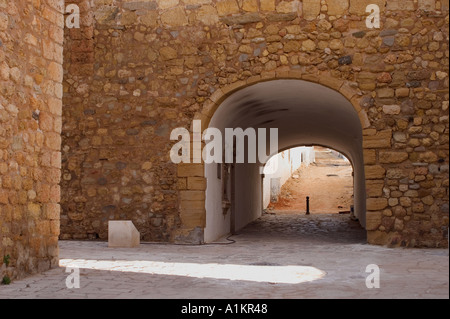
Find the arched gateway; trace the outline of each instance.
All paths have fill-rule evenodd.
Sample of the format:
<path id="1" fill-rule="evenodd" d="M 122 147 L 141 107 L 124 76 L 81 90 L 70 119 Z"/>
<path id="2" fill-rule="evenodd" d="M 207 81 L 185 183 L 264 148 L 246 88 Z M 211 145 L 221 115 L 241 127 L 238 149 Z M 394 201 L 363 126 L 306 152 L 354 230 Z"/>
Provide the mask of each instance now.
<path id="1" fill-rule="evenodd" d="M 109 220 L 132 220 L 145 241 L 198 243 L 212 239 L 229 228 L 213 220 L 217 182 L 204 164 L 175 164 L 170 160 L 171 130 L 178 128 L 189 128 L 194 120 L 202 120 L 203 130 L 212 125 L 226 126 L 249 125 L 260 127 L 279 126 L 281 148 L 316 141 L 342 151 L 352 160 L 355 171 L 357 212 L 366 228 L 370 244 L 415 247 L 442 247 L 448 245 L 449 203 L 449 70 L 449 0 L 176 0 L 172 1 L 124 0 L 62 0 L 32 1 L 0 1 L 0 258 L 10 256 L 9 276 L 14 278 L 51 268 L 58 262 L 58 240 L 106 240 Z M 250 212 L 235 215 L 234 227 L 240 227 L 257 216 L 258 206 L 247 207 L 253 201 L 237 200 L 237 204 Z M 79 7 L 79 27 L 71 23 L 66 26 L 64 13 L 70 4 Z M 243 166 L 238 168 L 258 184 L 256 168 Z M 252 198 L 258 193 L 243 179 L 239 181 Z"/>
<path id="2" fill-rule="evenodd" d="M 335 149 L 348 156 L 353 164 L 355 173 L 355 213 L 364 228 L 366 221 L 366 197 L 363 152 L 363 139 L 362 128 L 357 111 L 347 99 L 337 92 L 322 85 L 301 80 L 279 80 L 257 83 L 238 90 L 228 96 L 215 111 L 210 109 L 211 119 L 207 125 L 219 129 L 222 133 L 227 128 L 278 129 L 278 148 L 276 152 L 300 145 L 324 145 Z M 261 215 L 262 210 L 261 175 L 261 166 L 265 163 L 256 163 L 234 164 L 227 181 L 223 181 L 226 176 L 217 176 L 217 163 L 205 164 L 205 174 L 207 185 L 205 200 L 206 214 L 205 241 L 210 242 L 234 230 L 238 230 Z M 229 209 L 224 209 L 224 201 L 229 203 Z"/>
<path id="3" fill-rule="evenodd" d="M 233 227 L 238 229 L 257 216 L 260 211 L 257 188 L 261 178 L 255 166 L 236 165 L 239 188 L 232 222 L 230 212 L 224 218 L 218 171 L 201 163 L 173 163 L 169 154 L 175 142 L 170 139 L 171 132 L 179 127 L 194 132 L 193 120 L 202 120 L 201 131 L 214 126 L 234 128 L 239 126 L 280 127 L 280 149 L 296 145 L 321 144 L 339 150 L 351 159 L 355 172 L 355 190 L 356 212 L 366 229 L 369 243 L 382 245 L 439 247 L 447 245 L 448 215 L 448 36 L 448 5 L 446 1 L 324 0 L 242 0 L 116 1 L 82 1 L 80 29 L 65 33 L 64 81 L 62 146 L 61 239 L 106 239 L 108 220 L 132 220 L 145 241 L 202 243 L 211 240 Z"/>

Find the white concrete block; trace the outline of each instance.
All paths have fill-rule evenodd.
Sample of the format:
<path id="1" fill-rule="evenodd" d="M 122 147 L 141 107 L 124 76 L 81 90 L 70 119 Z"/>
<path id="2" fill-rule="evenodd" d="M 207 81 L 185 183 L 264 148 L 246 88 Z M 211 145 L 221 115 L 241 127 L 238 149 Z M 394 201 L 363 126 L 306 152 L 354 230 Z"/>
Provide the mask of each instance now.
<path id="1" fill-rule="evenodd" d="M 133 221 L 109 221 L 108 234 L 108 246 L 111 248 L 134 248 L 140 246 L 140 234 L 132 222 Z"/>

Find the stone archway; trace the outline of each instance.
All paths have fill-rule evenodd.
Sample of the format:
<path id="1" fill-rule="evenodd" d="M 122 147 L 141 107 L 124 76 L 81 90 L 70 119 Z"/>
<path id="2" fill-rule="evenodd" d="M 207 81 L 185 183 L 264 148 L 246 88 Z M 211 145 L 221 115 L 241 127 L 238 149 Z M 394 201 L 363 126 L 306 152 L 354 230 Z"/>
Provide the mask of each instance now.
<path id="1" fill-rule="evenodd" d="M 282 132 L 280 150 L 301 144 L 317 144 L 328 145 L 341 152 L 348 154 L 355 168 L 356 211 L 362 225 L 366 227 L 366 199 L 362 128 L 368 126 L 365 113 L 359 106 L 358 97 L 344 81 L 321 81 L 301 80 L 298 72 L 289 72 L 272 79 L 263 79 L 256 77 L 249 81 L 235 84 L 218 90 L 205 105 L 201 113 L 197 114 L 196 119 L 202 120 L 202 131 L 210 126 L 220 128 L 242 126 L 249 127 L 253 126 L 264 127 L 264 125 L 242 121 L 243 114 L 238 112 L 238 108 L 244 108 L 246 103 L 260 103 L 271 102 L 280 103 L 281 106 L 270 106 L 262 113 L 273 114 L 277 109 L 284 111 L 291 109 L 287 114 L 276 119 L 270 119 L 271 115 L 254 119 L 258 122 L 275 122 L 280 126 L 292 126 L 288 131 Z M 251 175 L 237 182 L 240 188 L 236 193 L 238 197 L 242 195 L 243 200 L 235 199 L 240 203 L 235 210 L 253 212 L 239 217 L 233 222 L 229 221 L 234 218 L 230 216 L 223 218 L 217 211 L 221 210 L 221 182 L 214 178 L 216 170 L 212 165 L 194 164 L 186 165 L 182 164 L 182 173 L 197 175 L 186 178 L 202 182 L 202 190 L 189 190 L 182 192 L 181 199 L 181 214 L 191 221 L 193 212 L 197 212 L 197 220 L 202 220 L 205 230 L 204 239 L 209 242 L 227 233 L 231 227 L 230 223 L 237 223 L 232 227 L 239 229 L 258 217 L 262 209 L 256 203 L 262 202 L 256 197 L 260 195 L 258 181 L 259 170 L 256 166 L 250 167 L 239 166 L 237 176 Z M 292 110 L 302 93 L 306 97 L 303 106 L 310 103 L 309 110 L 305 111 L 300 108 Z M 290 118 L 298 118 L 304 129 L 296 130 L 295 123 L 288 124 Z M 251 113 L 251 108 L 244 112 Z M 200 174 L 205 168 L 205 175 Z M 258 94 L 264 95 L 259 99 Z M 196 234 L 202 236 L 201 231 Z M 332 122 L 338 123 L 335 127 Z M 221 122 L 220 118 L 227 120 Z"/>
<path id="2" fill-rule="evenodd" d="M 257 83 L 279 79 L 294 79 L 318 83 L 337 91 L 352 104 L 362 126 L 367 193 L 367 226 L 369 242 L 384 245 L 433 247 L 447 245 L 448 213 L 448 93 L 447 51 L 448 46 L 446 24 L 449 8 L 440 1 L 408 1 L 408 6 L 400 6 L 398 1 L 380 1 L 380 28 L 368 29 L 366 6 L 372 2 L 359 0 L 331 1 L 320 7 L 313 1 L 261 1 L 214 0 L 210 1 L 178 1 L 170 4 L 116 1 L 113 5 L 83 6 L 86 15 L 80 32 L 68 32 L 65 38 L 64 92 L 62 173 L 61 239 L 105 238 L 107 221 L 113 219 L 132 219 L 146 241 L 172 241 L 201 242 L 206 221 L 204 167 L 201 163 L 178 165 L 170 161 L 170 131 L 179 128 L 188 129 L 193 119 L 201 120 L 205 129 L 218 106 L 232 94 Z"/>

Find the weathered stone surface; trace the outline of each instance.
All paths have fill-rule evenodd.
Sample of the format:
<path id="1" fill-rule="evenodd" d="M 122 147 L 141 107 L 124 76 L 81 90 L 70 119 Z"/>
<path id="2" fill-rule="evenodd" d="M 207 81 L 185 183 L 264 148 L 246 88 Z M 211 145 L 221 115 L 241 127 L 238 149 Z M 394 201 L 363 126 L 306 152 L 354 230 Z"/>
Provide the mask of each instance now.
<path id="1" fill-rule="evenodd" d="M 166 9 L 171 8 L 179 4 L 180 0 L 157 0 L 157 3 L 160 9 Z M 149 2 L 149 6 L 152 7 L 154 6 L 154 2 Z M 156 5 L 153 9 L 153 10 L 156 9 Z"/>
<path id="2" fill-rule="evenodd" d="M 387 10 L 392 11 L 402 11 L 400 10 L 409 11 L 413 11 L 415 8 L 414 1 L 412 0 L 390 0 L 392 1 L 387 1 L 387 7 L 386 5 Z"/>
<path id="3" fill-rule="evenodd" d="M 357 15 L 366 15 L 366 9 L 370 4 L 374 4 L 379 6 L 381 12 L 385 12 L 386 2 L 390 2 L 389 1 L 383 0 L 350 0 L 350 2 L 349 13 Z"/>
<path id="4" fill-rule="evenodd" d="M 370 165 L 372 166 L 367 166 L 365 167 L 366 179 L 370 180 L 371 179 L 381 179 L 385 177 L 386 175 L 386 169 L 380 165 Z"/>
<path id="5" fill-rule="evenodd" d="M 385 180 L 367 180 L 366 185 L 367 195 L 370 197 L 379 197 L 383 195 L 384 181 Z"/>
<path id="6" fill-rule="evenodd" d="M 63 76 L 62 58 L 63 28 L 62 24 L 64 0 L 40 1 L 18 1 L 0 1 L 0 280 L 8 277 L 12 280 L 47 270 L 58 266 L 58 237 L 60 233 L 60 189 L 59 184 L 61 173 L 62 86 Z M 9 256 L 9 265 L 4 265 L 4 256 Z"/>
<path id="7" fill-rule="evenodd" d="M 190 127 L 193 118 L 201 119 L 205 127 L 223 100 L 241 88 L 263 81 L 285 78 L 316 82 L 336 90 L 354 105 L 363 129 L 363 144 L 367 191 L 374 214 L 370 243 L 410 242 L 413 238 L 420 247 L 426 240 L 437 245 L 448 243 L 440 231 L 431 231 L 445 226 L 441 207 L 448 207 L 448 174 L 442 166 L 448 165 L 448 42 L 447 18 L 438 11 L 446 8 L 446 2 L 421 1 L 306 0 L 302 1 L 250 0 L 170 0 L 137 1 L 91 2 L 82 9 L 93 13 L 93 21 L 84 20 L 82 29 L 65 31 L 64 88 L 54 85 L 60 78 L 58 65 L 44 65 L 45 72 L 22 74 L 20 64 L 10 62 L 10 55 L 4 57 L 4 48 L 11 47 L 4 36 L 0 36 L 0 93 L 8 98 L 14 95 L 14 87 L 22 82 L 26 90 L 39 90 L 44 94 L 64 92 L 64 121 L 58 118 L 60 105 L 51 98 L 46 101 L 29 101 L 31 112 L 22 110 L 23 101 L 0 102 L 0 120 L 2 129 L 12 114 L 27 120 L 25 130 L 40 131 L 28 139 L 56 153 L 59 141 L 52 131 L 64 126 L 62 162 L 62 239 L 107 238 L 106 220 L 124 218 L 133 221 L 145 239 L 150 241 L 199 240 L 205 223 L 205 167 L 201 164 L 173 165 L 169 158 L 171 129 L 178 127 Z M 0 130 L 0 158 L 27 150 L 27 142 L 20 138 L 5 139 Z M 368 14 L 365 9 L 371 3 L 381 7 L 381 29 L 368 30 L 364 22 Z M 58 63 L 59 46 L 42 44 L 43 58 Z M 26 46 L 39 47 L 42 41 L 34 31 L 22 37 Z M 0 21 L 0 33 L 11 30 L 13 18 L 9 14 Z M 51 192 L 46 185 L 30 194 L 31 198 L 50 197 Z M 11 196 L 10 188 L 0 188 L 0 203 L 9 203 Z M 47 175 L 56 181 L 56 173 L 34 172 L 32 180 Z M 61 32 L 49 32 L 49 38 L 62 45 Z M 58 162 L 47 157 L 41 161 L 43 169 Z M 0 172 L 9 174 L 9 166 L 0 165 Z M 416 171 L 419 165 L 430 167 L 428 172 Z M 48 105 L 51 110 L 40 109 L 40 105 Z"/>
<path id="8" fill-rule="evenodd" d="M 376 150 L 372 149 L 365 149 L 363 152 L 364 160 L 364 164 L 369 165 L 376 164 L 377 160 L 377 155 Z"/>
<path id="9" fill-rule="evenodd" d="M 309 51 L 314 51 L 316 49 L 316 45 L 314 41 L 307 39 L 309 40 L 305 40 L 307 41 L 302 42 L 302 51 L 311 52 Z"/>
<path id="10" fill-rule="evenodd" d="M 348 12 L 349 6 L 349 1 L 347 0 L 328 0 L 326 1 L 328 8 L 327 13 L 334 16 L 346 14 L 344 13 Z"/>
<path id="11" fill-rule="evenodd" d="M 292 2 L 286 1 L 281 1 L 276 7 L 276 11 L 279 13 L 286 14 L 299 11 L 299 2 L 297 1 L 290 1 Z"/>
<path id="12" fill-rule="evenodd" d="M 284 13 L 286 14 L 278 13 L 269 13 L 267 16 L 267 20 L 271 22 L 272 22 L 292 21 L 298 17 L 298 14 L 296 13 Z"/>
<path id="13" fill-rule="evenodd" d="M 217 11 L 214 7 L 209 5 L 205 5 L 200 8 L 197 14 L 197 19 L 203 23 L 207 25 L 213 25 L 217 23 L 218 23 L 219 19 Z"/>
<path id="14" fill-rule="evenodd" d="M 180 7 L 175 7 L 175 8 L 167 10 L 161 14 L 161 22 L 166 25 L 175 27 L 178 26 L 184 26 L 188 24 L 188 18 L 184 10 Z"/>
<path id="15" fill-rule="evenodd" d="M 353 61 L 351 56 L 345 56 L 340 58 L 339 59 L 338 61 L 339 65 L 348 65 L 352 64 Z"/>
<path id="16" fill-rule="evenodd" d="M 228 25 L 243 25 L 258 22 L 262 20 L 261 16 L 257 13 L 248 13 L 244 14 L 231 16 L 223 17 L 220 20 L 224 23 Z"/>
<path id="17" fill-rule="evenodd" d="M 418 8 L 427 11 L 434 11 L 436 8 L 436 0 L 418 0 Z"/>
<path id="18" fill-rule="evenodd" d="M 0 12 L 0 31 L 6 31 L 9 23 L 9 19 L 8 15 L 2 12 Z"/>
<path id="19" fill-rule="evenodd" d="M 385 72 L 384 72 L 377 77 L 378 82 L 385 83 L 391 83 L 392 81 L 392 77 L 389 73 Z"/>
<path id="20" fill-rule="evenodd" d="M 307 20 L 313 20 L 317 18 L 320 12 L 321 6 L 320 1 L 314 0 L 303 0 L 303 18 Z"/>
<path id="21" fill-rule="evenodd" d="M 383 164 L 390 163 L 401 163 L 407 160 L 409 156 L 407 152 L 397 152 L 385 151 L 381 151 L 379 155 L 379 159 L 380 163 L 385 163 Z"/>
<path id="22" fill-rule="evenodd" d="M 125 2 L 123 5 L 124 8 L 128 10 L 137 11 L 135 10 L 140 10 L 144 9 L 153 10 L 157 9 L 157 2 L 155 1 L 131 1 L 129 2 Z M 167 0 L 163 2 L 166 2 L 171 3 L 175 0 Z"/>
<path id="23" fill-rule="evenodd" d="M 420 70 L 418 71 L 410 71 L 407 76 L 408 79 L 411 80 L 415 81 L 414 80 L 418 81 L 423 80 L 427 80 L 430 78 L 431 74 L 432 73 L 428 70 Z"/>
<path id="24" fill-rule="evenodd" d="M 363 143 L 365 148 L 391 148 L 392 132 L 391 130 L 383 130 L 385 131 L 376 132 L 376 134 L 371 136 L 364 136 L 364 140 Z"/>
<path id="25" fill-rule="evenodd" d="M 262 11 L 268 11 L 270 12 L 275 11 L 275 0 L 260 0 L 260 7 Z"/>
<path id="26" fill-rule="evenodd" d="M 216 5 L 219 16 L 224 16 L 239 13 L 239 8 L 238 4 L 236 0 L 219 0 Z"/>
<path id="27" fill-rule="evenodd" d="M 164 47 L 160 49 L 159 54 L 160 52 L 160 57 L 164 60 L 172 60 L 177 58 L 178 54 L 178 52 L 172 48 L 170 47 Z"/>
<path id="28" fill-rule="evenodd" d="M 379 211 L 385 209 L 388 205 L 388 200 L 385 198 L 370 198 L 368 199 L 367 200 L 367 210 L 372 211 Z"/>
<path id="29" fill-rule="evenodd" d="M 398 105 L 384 105 L 383 107 L 383 111 L 385 114 L 392 115 L 396 115 L 400 114 L 401 110 L 401 107 Z"/>
<path id="30" fill-rule="evenodd" d="M 242 4 L 242 8 L 244 11 L 253 12 L 257 12 L 259 8 L 258 7 L 258 0 L 244 0 Z"/>
<path id="31" fill-rule="evenodd" d="M 377 230 L 381 224 L 382 218 L 382 213 L 380 212 L 368 212 L 367 217 L 366 227 L 368 231 L 370 231 Z"/>

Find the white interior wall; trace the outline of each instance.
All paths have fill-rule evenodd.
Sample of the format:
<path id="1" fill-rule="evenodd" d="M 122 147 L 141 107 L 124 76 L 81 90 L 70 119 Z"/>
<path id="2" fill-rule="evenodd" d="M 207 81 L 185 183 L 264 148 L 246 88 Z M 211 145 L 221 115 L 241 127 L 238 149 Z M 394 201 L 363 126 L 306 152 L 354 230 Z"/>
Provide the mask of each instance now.
<path id="1" fill-rule="evenodd" d="M 235 231 L 238 231 L 262 215 L 262 198 L 261 189 L 262 177 L 260 173 L 260 166 L 257 164 L 239 164 L 235 166 L 236 168 L 236 174 L 239 178 L 235 179 L 235 187 L 236 191 L 235 196 L 235 202 L 236 208 L 234 213 L 235 225 Z"/>
<path id="2" fill-rule="evenodd" d="M 207 226 L 204 231 L 204 239 L 206 243 L 214 241 L 230 232 L 231 222 L 231 214 L 229 213 L 224 215 L 222 212 L 222 182 L 217 175 L 218 164 L 212 163 L 214 164 L 205 164 L 205 173 L 207 177 L 206 204 L 206 224 Z"/>

